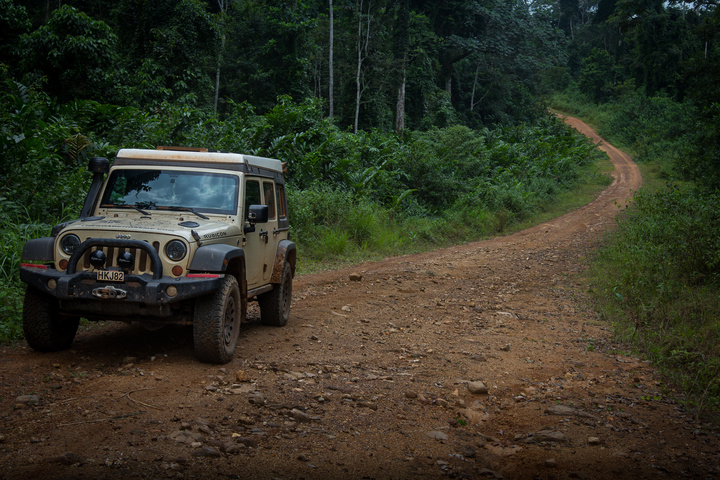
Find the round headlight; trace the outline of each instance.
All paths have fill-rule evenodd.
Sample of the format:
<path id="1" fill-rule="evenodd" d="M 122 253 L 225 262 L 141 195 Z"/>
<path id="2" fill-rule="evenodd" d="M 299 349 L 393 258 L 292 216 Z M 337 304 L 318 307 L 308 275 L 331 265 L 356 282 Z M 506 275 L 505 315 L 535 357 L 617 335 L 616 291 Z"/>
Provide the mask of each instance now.
<path id="1" fill-rule="evenodd" d="M 168 258 L 173 261 L 179 261 L 183 259 L 187 253 L 187 249 L 185 245 L 182 241 L 178 240 L 172 240 L 166 244 L 165 248 L 165 252 Z"/>
<path id="2" fill-rule="evenodd" d="M 69 255 L 72 255 L 76 249 L 81 243 L 80 239 L 74 234 L 70 234 L 63 237 L 60 242 L 60 245 L 63 252 Z"/>

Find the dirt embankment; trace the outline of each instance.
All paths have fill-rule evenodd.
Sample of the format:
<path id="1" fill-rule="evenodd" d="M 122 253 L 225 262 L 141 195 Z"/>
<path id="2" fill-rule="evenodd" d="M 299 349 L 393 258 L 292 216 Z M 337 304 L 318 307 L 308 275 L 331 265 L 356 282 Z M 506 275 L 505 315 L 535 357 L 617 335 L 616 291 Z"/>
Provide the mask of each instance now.
<path id="1" fill-rule="evenodd" d="M 575 212 L 511 236 L 297 278 L 291 323 L 279 329 L 252 323 L 244 329 L 235 361 L 219 368 L 194 361 L 189 330 L 146 332 L 133 326 L 111 325 L 80 332 L 71 351 L 43 355 L 22 347 L 0 349 L 0 479 L 51 478 L 443 478 L 720 478 L 720 439 L 697 426 L 667 395 L 655 370 L 644 361 L 612 350 L 608 329 L 583 302 L 583 287 L 575 274 L 583 270 L 586 256 L 641 181 L 638 169 L 626 155 L 602 141 L 616 168 L 614 182 L 597 200 Z M 579 121 L 568 118 L 568 122 L 600 143 L 601 139 Z"/>

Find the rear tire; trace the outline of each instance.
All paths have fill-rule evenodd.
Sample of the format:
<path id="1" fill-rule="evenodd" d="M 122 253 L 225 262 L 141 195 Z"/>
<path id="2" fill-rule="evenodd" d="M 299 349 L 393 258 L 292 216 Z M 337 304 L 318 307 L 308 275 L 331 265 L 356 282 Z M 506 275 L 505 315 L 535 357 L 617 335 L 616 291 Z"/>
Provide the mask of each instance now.
<path id="1" fill-rule="evenodd" d="M 64 316 L 60 314 L 59 302 L 53 297 L 33 287 L 27 286 L 23 306 L 23 329 L 25 338 L 31 348 L 41 352 L 53 352 L 63 350 L 70 347 L 76 335 L 79 323 L 79 316 Z"/>
<path id="2" fill-rule="evenodd" d="M 196 299 L 193 327 L 194 347 L 196 357 L 203 362 L 218 364 L 224 364 L 229 362 L 233 359 L 238 340 L 243 311 L 238 283 L 235 277 L 231 275 L 226 275 L 220 288 L 215 293 Z"/>
<path id="3" fill-rule="evenodd" d="M 261 312 L 261 324 L 271 326 L 284 326 L 288 322 L 292 297 L 292 271 L 289 262 L 284 262 L 281 279 L 280 283 L 274 286 L 273 290 L 258 296 L 258 301 Z"/>

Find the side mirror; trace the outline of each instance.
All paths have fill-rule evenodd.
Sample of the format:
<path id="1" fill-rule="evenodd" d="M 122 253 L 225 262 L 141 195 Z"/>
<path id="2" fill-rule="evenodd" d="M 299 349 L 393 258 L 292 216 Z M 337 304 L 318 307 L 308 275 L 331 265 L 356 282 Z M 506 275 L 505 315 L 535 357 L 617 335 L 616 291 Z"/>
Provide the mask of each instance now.
<path id="1" fill-rule="evenodd" d="M 269 211 L 267 205 L 250 205 L 249 210 L 248 221 L 252 224 L 259 224 L 268 222 L 268 217 Z"/>
<path id="2" fill-rule="evenodd" d="M 244 229 L 244 233 L 250 233 L 255 231 L 255 224 L 260 224 L 268 222 L 268 213 L 269 213 L 267 205 L 250 205 L 248 209 L 248 218 L 246 219 L 249 225 L 245 225 Z"/>

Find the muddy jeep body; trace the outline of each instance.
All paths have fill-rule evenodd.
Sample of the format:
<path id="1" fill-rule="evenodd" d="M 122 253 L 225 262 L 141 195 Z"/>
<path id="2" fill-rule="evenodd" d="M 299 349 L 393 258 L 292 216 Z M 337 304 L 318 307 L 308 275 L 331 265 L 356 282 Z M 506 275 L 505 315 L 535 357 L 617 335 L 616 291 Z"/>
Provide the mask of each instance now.
<path id="1" fill-rule="evenodd" d="M 245 321 L 248 300 L 258 300 L 263 324 L 283 326 L 288 320 L 296 258 L 295 245 L 290 240 L 282 162 L 274 159 L 228 153 L 166 149 L 151 150 L 122 149 L 111 169 L 106 159 L 92 158 L 89 168 L 95 176 L 79 219 L 56 226 L 49 237 L 31 240 L 24 245 L 20 275 L 27 284 L 23 315 L 24 334 L 30 346 L 39 351 L 53 351 L 70 347 L 81 317 L 93 320 L 139 321 L 151 329 L 170 324 L 192 324 L 196 354 L 203 362 L 228 363 L 233 357 L 241 322 Z"/>

